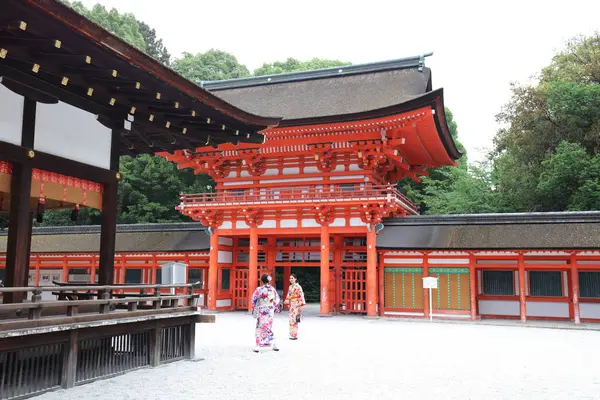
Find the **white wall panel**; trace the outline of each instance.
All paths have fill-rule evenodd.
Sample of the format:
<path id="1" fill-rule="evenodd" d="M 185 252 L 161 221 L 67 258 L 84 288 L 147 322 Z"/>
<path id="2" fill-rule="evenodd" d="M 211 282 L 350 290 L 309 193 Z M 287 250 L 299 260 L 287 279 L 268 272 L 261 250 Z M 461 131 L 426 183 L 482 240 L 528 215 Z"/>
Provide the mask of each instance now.
<path id="1" fill-rule="evenodd" d="M 112 131 L 98 122 L 95 115 L 82 110 L 65 103 L 60 102 L 56 104 L 37 104 L 34 149 L 40 151 L 106 169 L 110 169 L 110 159 L 112 135 Z"/>

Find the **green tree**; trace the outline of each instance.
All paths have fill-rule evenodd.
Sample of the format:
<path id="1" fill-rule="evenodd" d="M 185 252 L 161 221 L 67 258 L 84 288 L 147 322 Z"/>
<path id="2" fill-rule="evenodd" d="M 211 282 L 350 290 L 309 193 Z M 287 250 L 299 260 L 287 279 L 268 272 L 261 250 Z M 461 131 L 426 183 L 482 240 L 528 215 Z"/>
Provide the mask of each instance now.
<path id="1" fill-rule="evenodd" d="M 589 168 L 581 165 L 584 160 L 591 162 L 600 150 L 600 36 L 596 34 L 589 37 L 578 37 L 568 42 L 565 49 L 557 54 L 549 65 L 540 72 L 538 84 L 529 85 L 512 85 L 512 98 L 496 119 L 505 125 L 494 137 L 494 150 L 491 155 L 494 179 L 504 207 L 513 211 L 544 211 L 591 207 L 595 203 L 578 188 L 585 186 L 589 195 L 596 183 L 579 175 L 579 168 Z M 567 186 L 566 174 L 571 177 Z M 570 161 L 574 167 L 567 166 Z M 563 144 L 566 140 L 570 145 Z"/>
<path id="2" fill-rule="evenodd" d="M 293 58 L 289 58 L 284 61 L 278 61 L 270 63 L 265 63 L 260 67 L 254 70 L 253 76 L 257 76 L 268 75 L 302 71 L 335 67 L 350 65 L 352 63 L 338 60 L 322 59 L 316 58 L 306 61 L 300 61 Z"/>
<path id="3" fill-rule="evenodd" d="M 239 63 L 235 56 L 231 54 L 220 50 L 212 49 L 204 53 L 191 54 L 187 52 L 183 53 L 183 57 L 174 61 L 172 65 L 173 69 L 184 77 L 193 82 L 218 80 L 238 78 L 246 77 L 250 75 L 249 71 L 246 66 Z"/>
<path id="4" fill-rule="evenodd" d="M 167 49 L 163 43 L 162 39 L 157 38 L 155 30 L 145 23 L 141 21 L 137 21 L 139 26 L 140 32 L 143 38 L 146 45 L 146 50 L 147 54 L 159 61 L 165 65 L 170 67 L 171 61 L 171 56 Z"/>
<path id="5" fill-rule="evenodd" d="M 79 1 L 72 2 L 66 1 L 64 2 L 69 5 L 76 11 L 133 46 L 143 51 L 146 51 L 146 43 L 140 29 L 138 22 L 133 14 L 129 13 L 120 13 L 114 8 L 109 11 L 100 4 L 96 4 L 90 9 L 87 8 Z"/>

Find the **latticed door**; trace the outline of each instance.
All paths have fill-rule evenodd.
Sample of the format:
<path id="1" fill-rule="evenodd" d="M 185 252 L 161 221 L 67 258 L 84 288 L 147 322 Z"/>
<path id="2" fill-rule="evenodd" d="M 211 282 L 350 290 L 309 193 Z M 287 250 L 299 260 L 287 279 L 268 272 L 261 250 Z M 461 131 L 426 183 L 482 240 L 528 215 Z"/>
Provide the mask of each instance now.
<path id="1" fill-rule="evenodd" d="M 248 280 L 249 270 L 246 268 L 236 268 L 235 271 L 234 296 L 234 301 L 235 309 L 240 310 L 248 310 L 248 303 L 252 294 L 248 292 Z M 256 281 L 257 286 L 263 285 L 259 278 L 265 273 L 270 274 L 274 280 L 271 283 L 274 287 L 275 283 L 275 277 L 271 270 L 266 266 L 258 266 Z"/>
<path id="2" fill-rule="evenodd" d="M 341 288 L 340 293 L 341 297 L 340 302 L 340 313 L 366 313 L 366 267 L 342 267 L 341 272 L 340 282 Z"/>
<path id="3" fill-rule="evenodd" d="M 422 311 L 424 306 L 423 295 L 424 295 L 422 277 L 423 279 L 423 269 L 419 267 L 387 267 L 384 271 L 384 309 L 412 311 Z"/>
<path id="4" fill-rule="evenodd" d="M 429 268 L 429 275 L 438 277 L 438 290 L 433 289 L 432 305 L 432 309 L 445 310 L 470 310 L 470 285 L 469 268 Z"/>
<path id="5" fill-rule="evenodd" d="M 234 290 L 233 294 L 234 300 L 234 305 L 235 309 L 240 310 L 247 310 L 248 308 L 248 269 L 235 268 L 235 273 Z"/>

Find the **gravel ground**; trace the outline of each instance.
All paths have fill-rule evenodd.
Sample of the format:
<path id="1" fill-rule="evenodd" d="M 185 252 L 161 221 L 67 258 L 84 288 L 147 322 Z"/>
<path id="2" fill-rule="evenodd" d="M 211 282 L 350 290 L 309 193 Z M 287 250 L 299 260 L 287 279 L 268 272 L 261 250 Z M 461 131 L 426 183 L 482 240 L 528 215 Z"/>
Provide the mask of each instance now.
<path id="1" fill-rule="evenodd" d="M 198 324 L 196 356 L 205 360 L 194 362 L 184 361 L 149 369 L 140 370 L 66 391 L 62 390 L 35 397 L 40 400 L 133 399 L 184 399 L 239 400 L 293 398 L 302 399 L 600 399 L 600 372 L 597 364 L 600 357 L 599 332 L 589 331 L 454 324 L 376 320 L 347 316 L 324 318 L 309 316 L 301 323 L 299 341 L 287 340 L 287 319 L 285 315 L 276 315 L 275 330 L 281 352 L 267 350 L 258 354 L 252 352 L 254 323 L 251 316 L 241 313 L 225 313 L 217 315 L 217 324 Z"/>

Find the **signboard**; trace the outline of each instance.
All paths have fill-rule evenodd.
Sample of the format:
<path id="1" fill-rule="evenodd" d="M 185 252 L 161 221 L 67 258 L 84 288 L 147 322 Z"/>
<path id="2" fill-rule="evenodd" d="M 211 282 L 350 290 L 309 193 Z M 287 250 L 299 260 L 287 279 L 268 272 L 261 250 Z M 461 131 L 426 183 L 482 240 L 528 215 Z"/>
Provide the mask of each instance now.
<path id="1" fill-rule="evenodd" d="M 438 279 L 435 277 L 424 277 L 423 280 L 423 288 L 426 289 L 437 289 L 438 287 Z"/>
<path id="2" fill-rule="evenodd" d="M 423 288 L 425 289 L 429 289 L 429 316 L 431 322 L 432 320 L 432 289 L 438 289 L 438 278 L 436 277 L 423 277 Z"/>

